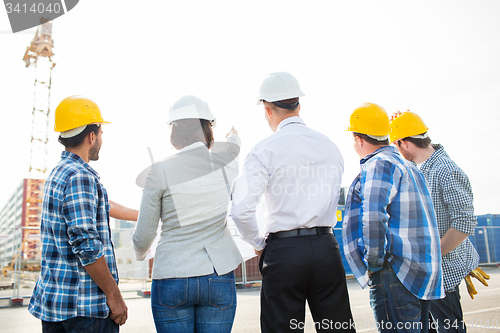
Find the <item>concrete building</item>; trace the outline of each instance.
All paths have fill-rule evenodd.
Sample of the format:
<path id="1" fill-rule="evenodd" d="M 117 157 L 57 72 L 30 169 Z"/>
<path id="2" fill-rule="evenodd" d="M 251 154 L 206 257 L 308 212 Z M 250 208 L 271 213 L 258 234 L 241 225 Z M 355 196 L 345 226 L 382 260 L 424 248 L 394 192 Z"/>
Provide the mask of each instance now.
<path id="1" fill-rule="evenodd" d="M 136 226 L 136 222 L 113 219 L 111 219 L 112 241 L 114 246 L 118 270 L 120 278 L 138 278 L 149 277 L 149 262 L 140 262 L 135 259 L 135 254 L 132 247 L 132 234 Z"/>
<path id="2" fill-rule="evenodd" d="M 23 270 L 35 271 L 39 269 L 40 261 L 40 217 L 43 193 L 44 179 L 23 179 L 14 191 L 0 211 L 0 266 L 5 276 L 9 270 L 14 269 L 15 259 L 20 258 L 19 266 Z"/>

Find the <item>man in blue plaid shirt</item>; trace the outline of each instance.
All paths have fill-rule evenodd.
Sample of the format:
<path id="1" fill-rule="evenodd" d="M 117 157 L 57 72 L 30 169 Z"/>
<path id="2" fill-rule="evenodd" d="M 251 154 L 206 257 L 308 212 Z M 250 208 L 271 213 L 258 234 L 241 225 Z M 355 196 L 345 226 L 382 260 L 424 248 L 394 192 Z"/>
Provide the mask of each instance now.
<path id="1" fill-rule="evenodd" d="M 55 131 L 61 132 L 59 140 L 65 147 L 59 163 L 52 171 L 45 183 L 41 222 L 42 259 L 41 272 L 33 292 L 28 309 L 34 316 L 42 320 L 43 332 L 119 332 L 119 325 L 124 324 L 127 318 L 127 307 L 118 288 L 118 276 L 109 224 L 110 206 L 104 186 L 100 183 L 98 173 L 87 164 L 92 160 L 98 160 L 102 139 L 101 123 L 105 123 L 96 104 L 90 100 L 80 96 L 71 96 L 61 102 L 55 112 Z M 112 216 L 130 219 L 137 219 L 137 212 L 113 203 Z"/>
<path id="2" fill-rule="evenodd" d="M 459 287 L 460 282 L 472 271 L 477 268 L 479 261 L 479 256 L 468 236 L 473 235 L 477 222 L 474 212 L 472 190 L 467 176 L 449 157 L 442 146 L 438 144 L 432 144 L 427 132 L 428 128 L 418 114 L 409 111 L 392 115 L 390 141 L 395 143 L 401 154 L 408 160 L 416 163 L 425 177 L 429 185 L 436 214 L 439 232 L 441 239 L 442 265 L 444 282 L 445 298 L 431 302 L 430 312 L 434 321 L 434 326 L 438 328 L 438 332 L 466 332 L 460 300 Z"/>
<path id="3" fill-rule="evenodd" d="M 444 294 L 441 269 L 440 241 L 431 197 L 422 174 L 413 164 L 405 160 L 394 147 L 389 146 L 389 119 L 384 109 L 375 104 L 364 103 L 351 114 L 349 130 L 353 132 L 353 146 L 361 160 L 361 171 L 350 187 L 347 199 L 343 227 L 344 249 L 347 260 L 356 278 L 362 287 L 370 286 L 370 300 L 379 332 L 427 332 L 430 300 L 443 298 Z"/>

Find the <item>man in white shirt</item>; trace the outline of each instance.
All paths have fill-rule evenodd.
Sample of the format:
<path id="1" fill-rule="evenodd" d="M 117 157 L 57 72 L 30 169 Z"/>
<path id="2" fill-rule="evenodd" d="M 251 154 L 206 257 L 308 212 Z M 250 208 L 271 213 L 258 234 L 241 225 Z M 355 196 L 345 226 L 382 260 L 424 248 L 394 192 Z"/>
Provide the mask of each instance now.
<path id="1" fill-rule="evenodd" d="M 326 136 L 307 127 L 299 116 L 300 107 L 299 97 L 304 95 L 296 79 L 288 73 L 280 72 L 268 75 L 261 85 L 259 102 L 264 105 L 266 121 L 275 133 L 253 147 L 245 161 L 241 177 L 236 182 L 233 196 L 232 217 L 244 240 L 251 244 L 260 256 L 260 269 L 263 277 L 261 296 L 261 332 L 301 332 L 305 326 L 305 304 L 307 299 L 317 332 L 337 330 L 347 332 L 355 332 L 349 301 L 344 270 L 339 250 L 339 246 L 332 232 L 332 228 L 336 222 L 336 210 L 339 197 L 343 167 L 343 159 L 337 146 Z M 265 194 L 266 221 L 264 230 L 259 230 L 255 208 Z"/>

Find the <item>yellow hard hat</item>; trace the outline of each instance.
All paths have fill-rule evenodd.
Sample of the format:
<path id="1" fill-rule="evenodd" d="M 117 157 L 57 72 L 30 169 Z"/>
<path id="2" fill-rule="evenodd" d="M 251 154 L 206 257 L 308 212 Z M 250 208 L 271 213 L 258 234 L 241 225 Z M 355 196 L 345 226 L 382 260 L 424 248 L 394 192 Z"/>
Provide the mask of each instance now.
<path id="1" fill-rule="evenodd" d="M 350 117 L 350 123 L 347 131 L 350 131 L 373 136 L 387 136 L 390 130 L 389 125 L 390 121 L 386 111 L 379 105 L 372 103 L 363 103 L 353 111 Z"/>
<path id="2" fill-rule="evenodd" d="M 89 99 L 82 96 L 75 95 L 63 99 L 57 107 L 55 111 L 55 121 L 54 130 L 57 132 L 63 132 L 94 123 L 110 123 L 105 121 L 104 121 L 99 108 L 96 103 Z"/>
<path id="3" fill-rule="evenodd" d="M 390 123 L 390 143 L 400 139 L 425 133 L 428 131 L 428 128 L 423 121 L 419 115 L 408 110 L 397 115 Z"/>

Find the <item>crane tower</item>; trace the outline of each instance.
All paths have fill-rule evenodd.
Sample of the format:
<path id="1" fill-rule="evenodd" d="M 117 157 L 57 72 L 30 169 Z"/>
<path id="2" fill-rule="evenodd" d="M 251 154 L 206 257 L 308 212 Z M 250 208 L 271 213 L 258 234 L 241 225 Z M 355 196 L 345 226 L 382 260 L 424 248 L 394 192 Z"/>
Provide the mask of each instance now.
<path id="1" fill-rule="evenodd" d="M 35 74 L 31 137 L 29 177 L 25 184 L 25 197 L 26 207 L 22 218 L 23 234 L 22 259 L 36 261 L 40 260 L 40 228 L 41 205 L 43 194 L 43 188 L 47 166 L 48 140 L 50 101 L 52 70 L 55 64 L 52 58 L 54 54 L 52 50 L 54 46 L 52 36 L 52 22 L 47 22 L 39 26 L 31 43 L 27 48 L 23 58 L 27 67 L 34 67 Z"/>

